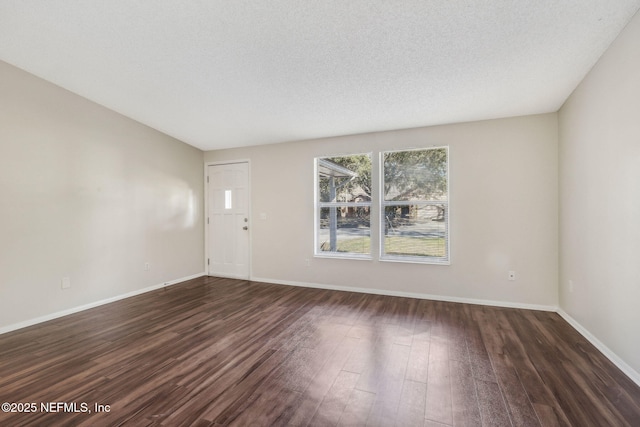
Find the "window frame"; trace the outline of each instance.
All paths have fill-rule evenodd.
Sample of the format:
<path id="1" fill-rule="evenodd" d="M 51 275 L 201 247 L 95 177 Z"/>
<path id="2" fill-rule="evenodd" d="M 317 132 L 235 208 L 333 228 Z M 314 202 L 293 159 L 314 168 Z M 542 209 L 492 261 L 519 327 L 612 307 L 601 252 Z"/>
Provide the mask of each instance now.
<path id="1" fill-rule="evenodd" d="M 372 236 L 375 226 L 372 222 L 372 216 L 374 204 L 374 194 L 371 194 L 371 199 L 367 202 L 322 202 L 320 199 L 320 185 L 319 166 L 320 160 L 330 160 L 333 158 L 341 157 L 360 156 L 364 155 L 368 156 L 371 164 L 371 180 L 373 183 L 373 171 L 374 161 L 372 152 L 366 152 L 362 153 L 356 153 L 319 156 L 314 158 L 314 257 L 323 258 L 345 259 L 366 260 L 372 260 L 374 251 Z M 330 207 L 340 208 L 347 207 L 360 208 L 365 207 L 369 207 L 369 235 L 370 241 L 369 248 L 369 252 L 365 254 L 353 252 L 324 251 L 320 250 L 321 214 L 321 209 Z"/>
<path id="2" fill-rule="evenodd" d="M 448 145 L 433 146 L 379 151 L 329 155 L 314 157 L 314 164 L 314 257 L 321 258 L 366 260 L 433 265 L 451 265 L 451 182 L 450 177 L 451 165 L 450 150 Z M 384 191 L 384 156 L 388 153 L 437 150 L 444 149 L 446 153 L 446 201 L 439 200 L 397 201 L 386 201 Z M 385 208 L 389 206 L 433 206 L 444 205 L 444 223 L 445 257 L 385 254 L 385 229 L 386 223 Z M 371 181 L 372 185 L 370 198 L 369 202 L 320 202 L 320 193 L 319 160 L 340 157 L 359 156 L 367 155 L 371 162 Z M 370 240 L 369 253 L 365 254 L 353 252 L 321 251 L 319 246 L 321 226 L 321 209 L 329 207 L 369 207 L 369 236 Z M 374 154 L 378 154 L 378 161 L 376 166 L 374 160 Z M 376 252 L 373 246 L 377 243 L 378 247 Z M 378 227 L 373 223 L 378 221 Z"/>
<path id="3" fill-rule="evenodd" d="M 450 223 L 450 157 L 449 146 L 432 146 L 428 147 L 407 149 L 389 150 L 379 152 L 379 168 L 378 166 L 379 180 L 378 191 L 376 195 L 378 199 L 379 227 L 378 231 L 379 251 L 379 260 L 387 262 L 397 262 L 427 264 L 438 265 L 451 265 L 451 255 L 450 238 L 451 234 Z M 384 167 L 384 158 L 385 154 L 392 153 L 418 151 L 441 150 L 443 149 L 446 151 L 446 201 L 435 200 L 415 201 L 386 201 L 384 191 L 385 178 Z M 444 221 L 445 227 L 445 257 L 436 257 L 408 255 L 385 254 L 385 234 L 386 218 L 385 211 L 388 206 L 423 206 L 444 205 L 445 205 Z"/>

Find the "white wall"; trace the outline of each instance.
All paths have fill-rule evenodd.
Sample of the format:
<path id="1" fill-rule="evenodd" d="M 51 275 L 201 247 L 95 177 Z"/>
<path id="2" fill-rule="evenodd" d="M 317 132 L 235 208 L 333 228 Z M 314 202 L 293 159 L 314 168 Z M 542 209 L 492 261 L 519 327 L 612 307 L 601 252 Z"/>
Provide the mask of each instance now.
<path id="1" fill-rule="evenodd" d="M 363 288 L 384 291 L 426 294 L 452 299 L 473 299 L 525 305 L 557 306 L 558 255 L 557 114 L 542 115 L 322 139 L 318 140 L 205 152 L 205 162 L 212 162 L 250 158 L 252 179 L 252 278 L 263 280 Z M 450 145 L 451 266 L 313 258 L 313 166 L 314 157 L 351 153 L 374 152 L 374 165 L 378 150 L 424 147 L 432 145 Z M 517 281 L 507 281 L 508 270 L 516 270 Z M 260 213 L 267 213 L 267 220 L 260 220 Z M 311 267 L 304 266 L 307 258 L 311 259 Z"/>
<path id="2" fill-rule="evenodd" d="M 0 329 L 9 329 L 14 325 L 187 276 L 204 272 L 202 152 L 0 61 Z M 72 288 L 61 290 L 62 277 L 70 277 Z M 144 262 L 152 264 L 150 271 L 144 271 Z"/>
<path id="3" fill-rule="evenodd" d="M 559 112 L 560 149 L 560 185 L 561 209 L 560 217 L 561 243 L 560 298 L 561 308 L 636 371 L 640 372 L 640 205 L 640 48 L 640 14 L 637 14 L 571 96 Z M 569 286 L 569 280 L 573 281 L 573 293 Z"/>

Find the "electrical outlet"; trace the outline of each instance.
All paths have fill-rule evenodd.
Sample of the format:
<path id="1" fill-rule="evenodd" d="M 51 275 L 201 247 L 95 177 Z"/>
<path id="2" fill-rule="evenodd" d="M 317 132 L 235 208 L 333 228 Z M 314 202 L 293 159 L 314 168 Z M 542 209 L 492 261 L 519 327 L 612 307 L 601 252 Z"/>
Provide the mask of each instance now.
<path id="1" fill-rule="evenodd" d="M 308 267 L 310 267 L 310 259 L 308 258 L 306 258 L 304 262 L 305 262 L 305 266 Z"/>
<path id="2" fill-rule="evenodd" d="M 509 271 L 508 274 L 508 280 L 511 281 L 515 281 L 516 279 L 516 275 L 515 271 Z"/>
<path id="3" fill-rule="evenodd" d="M 573 280 L 569 280 L 568 282 L 569 288 L 569 292 L 572 293 L 573 293 L 574 289 L 574 285 Z"/>
<path id="4" fill-rule="evenodd" d="M 149 271 L 150 269 L 150 264 L 149 262 L 145 262 L 144 267 L 144 271 Z"/>
<path id="5" fill-rule="evenodd" d="M 67 289 L 71 287 L 70 278 L 68 277 L 63 277 L 61 280 L 61 289 Z"/>

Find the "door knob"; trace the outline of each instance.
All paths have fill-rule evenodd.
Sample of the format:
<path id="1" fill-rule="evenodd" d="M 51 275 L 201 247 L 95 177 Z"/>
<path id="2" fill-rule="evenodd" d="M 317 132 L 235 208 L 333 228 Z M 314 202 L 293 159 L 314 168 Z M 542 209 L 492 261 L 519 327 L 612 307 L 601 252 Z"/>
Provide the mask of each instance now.
<path id="1" fill-rule="evenodd" d="M 248 226 L 244 226 L 243 229 L 244 230 L 248 230 Z"/>

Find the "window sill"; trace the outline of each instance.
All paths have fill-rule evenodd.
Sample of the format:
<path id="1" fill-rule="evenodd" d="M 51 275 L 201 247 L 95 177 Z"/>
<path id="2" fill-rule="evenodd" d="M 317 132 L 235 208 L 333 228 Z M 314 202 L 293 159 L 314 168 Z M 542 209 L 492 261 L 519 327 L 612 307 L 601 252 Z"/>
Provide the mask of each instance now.
<path id="1" fill-rule="evenodd" d="M 451 264 L 450 260 L 440 258 L 430 259 L 426 259 L 422 257 L 398 256 L 385 256 L 378 259 L 382 262 L 387 262 L 406 263 L 417 264 L 438 265 L 447 266 Z"/>
<path id="2" fill-rule="evenodd" d="M 314 258 L 337 259 L 362 260 L 366 260 L 371 261 L 372 259 L 371 255 L 361 255 L 345 253 L 346 254 L 314 254 Z"/>

